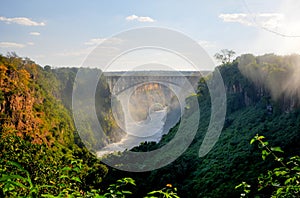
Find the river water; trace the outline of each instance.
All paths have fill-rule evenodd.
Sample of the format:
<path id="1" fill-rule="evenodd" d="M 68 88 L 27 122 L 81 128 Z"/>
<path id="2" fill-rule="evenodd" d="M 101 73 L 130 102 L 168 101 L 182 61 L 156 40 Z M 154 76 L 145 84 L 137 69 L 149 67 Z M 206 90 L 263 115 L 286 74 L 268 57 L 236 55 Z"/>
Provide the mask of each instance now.
<path id="1" fill-rule="evenodd" d="M 123 151 L 127 149 L 128 150 L 132 149 L 134 147 L 138 146 L 143 142 L 156 142 L 160 141 L 161 138 L 164 133 L 164 126 L 166 121 L 167 113 L 167 108 L 163 108 L 165 109 L 158 111 L 154 111 L 150 113 L 148 119 L 137 123 L 127 122 L 125 120 L 125 125 L 127 133 L 120 142 L 110 144 L 101 149 L 101 150 L 97 152 L 97 156 L 100 157 L 106 154 L 112 153 L 116 151 Z M 139 125 L 137 128 L 137 124 Z"/>

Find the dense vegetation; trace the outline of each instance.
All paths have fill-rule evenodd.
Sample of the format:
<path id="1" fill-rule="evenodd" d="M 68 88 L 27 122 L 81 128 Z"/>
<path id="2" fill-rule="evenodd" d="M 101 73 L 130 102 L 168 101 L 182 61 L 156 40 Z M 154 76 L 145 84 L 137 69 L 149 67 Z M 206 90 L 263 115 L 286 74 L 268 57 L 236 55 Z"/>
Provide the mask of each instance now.
<path id="1" fill-rule="evenodd" d="M 86 147 L 87 147 L 91 150 L 97 150 L 109 143 L 119 141 L 125 133 L 121 129 L 117 124 L 113 117 L 111 106 L 111 102 L 112 96 L 110 92 L 109 88 L 104 76 L 102 75 L 99 80 L 96 91 L 95 96 L 96 100 L 95 101 L 96 112 L 101 126 L 105 135 L 100 142 L 98 137 L 92 132 L 91 127 L 87 125 L 82 128 L 85 131 L 81 131 L 80 136 L 75 138 L 76 144 L 83 146 L 81 141 L 84 141 Z M 72 99 L 73 87 L 76 75 L 79 69 L 77 68 L 59 68 L 51 70 L 46 66 L 50 73 L 56 78 L 59 83 L 57 97 L 61 100 L 64 105 L 69 111 L 71 114 L 72 104 Z M 89 108 L 94 105 L 91 104 L 92 98 L 87 98 L 86 94 L 82 93 L 82 97 L 80 99 L 81 104 L 80 108 Z M 87 68 L 82 70 L 87 77 L 85 78 L 89 79 L 89 76 L 97 75 L 101 71 L 96 69 L 89 69 Z M 122 125 L 123 117 L 121 108 L 117 108 L 120 121 Z M 89 86 L 85 86 L 84 78 L 79 81 L 78 79 L 76 83 L 79 83 L 83 86 L 89 88 Z M 87 115 L 83 114 L 80 115 L 84 120 Z M 117 102 L 114 104 L 118 104 Z"/>
<path id="2" fill-rule="evenodd" d="M 113 170 L 108 173 L 108 180 L 117 176 L 129 176 L 135 179 L 139 188 L 136 193 L 141 195 L 151 188 L 160 186 L 166 183 L 171 183 L 178 188 L 179 195 L 182 197 L 240 197 L 240 191 L 234 190 L 237 185 L 244 181 L 251 185 L 251 197 L 255 195 L 262 197 L 268 197 L 272 194 L 271 190 L 258 191 L 259 187 L 258 178 L 260 174 L 275 167 L 277 164 L 272 161 L 265 161 L 261 160 L 260 150 L 248 144 L 257 132 L 264 135 L 272 145 L 280 146 L 284 151 L 287 158 L 299 154 L 299 146 L 300 112 L 297 105 L 298 98 L 296 94 L 299 86 L 290 92 L 288 97 L 284 92 L 275 98 L 273 94 L 273 81 L 276 80 L 276 85 L 285 83 L 290 74 L 291 70 L 297 66 L 300 57 L 295 55 L 283 57 L 268 54 L 257 58 L 252 55 L 244 55 L 229 63 L 226 63 L 218 67 L 222 75 L 227 92 L 227 113 L 224 127 L 221 135 L 217 143 L 211 151 L 205 156 L 201 158 L 198 157 L 198 152 L 209 123 L 210 113 L 210 100 L 207 88 L 203 79 L 199 84 L 198 97 L 201 113 L 201 118 L 196 136 L 194 140 L 190 146 L 181 157 L 166 167 L 151 172 L 141 173 L 130 173 Z M 178 124 L 165 136 L 159 144 L 148 143 L 134 149 L 134 151 L 143 151 L 154 150 L 167 143 L 174 135 L 178 128 Z M 260 83 L 257 83 L 252 76 L 246 75 L 245 68 L 257 75 L 263 75 L 260 79 Z M 245 60 L 251 57 L 251 61 Z"/>
<path id="3" fill-rule="evenodd" d="M 262 152 L 262 159 L 265 160 L 269 156 L 273 157 L 274 160 L 279 166 L 262 174 L 258 178 L 259 187 L 258 185 L 258 191 L 264 192 L 264 194 L 271 194 L 271 197 L 299 197 L 300 193 L 300 158 L 298 155 L 285 159 L 281 154 L 285 152 L 279 147 L 274 147 L 270 145 L 268 141 L 266 141 L 264 136 L 256 135 L 250 142 L 250 144 L 257 143 Z M 249 196 L 251 191 L 250 188 L 251 186 L 245 182 L 241 183 L 234 188 L 243 188 L 243 192 L 241 193 L 241 197 Z"/>
<path id="4" fill-rule="evenodd" d="M 6 56 L 0 56 L 0 142 L 0 197 L 86 197 L 122 197 L 131 193 L 123 188 L 129 185 L 135 185 L 133 180 L 129 178 L 117 179 L 112 184 L 106 185 L 102 182 L 108 171 L 107 167 L 88 151 L 85 146 L 95 147 L 95 145 L 84 145 L 76 130 L 71 116 L 72 94 L 74 80 L 78 68 L 67 68 L 53 69 L 49 66 L 41 67 L 27 58 L 21 58 L 13 53 Z M 100 78 L 95 95 L 98 99 L 96 103 L 97 115 L 106 135 L 103 142 L 112 142 L 120 139 L 123 133 L 112 118 L 110 103 L 111 95 L 104 78 Z M 156 194 L 169 194 L 176 197 L 174 189 L 169 187 L 161 190 L 151 192 L 149 196 Z M 88 127 L 84 133 L 92 144 L 99 144 Z M 85 69 L 87 76 L 96 73 L 94 69 Z"/>
<path id="5" fill-rule="evenodd" d="M 66 166 L 72 166 L 72 161 L 80 159 L 85 171 L 81 172 L 79 176 L 82 182 L 76 187 L 79 189 L 86 189 L 99 184 L 107 172 L 107 168 L 91 155 L 84 148 L 80 148 L 73 143 L 76 135 L 75 128 L 70 113 L 64 106 L 58 97 L 61 92 L 60 87 L 60 82 L 48 67 L 43 68 L 28 59 L 19 58 L 15 54 L 7 57 L 1 56 L 0 61 L 1 75 L 0 79 L 1 89 L 1 99 L 0 103 L 1 107 L 0 130 L 1 141 L 0 142 L 0 166 L 1 174 L 14 173 L 18 173 L 18 169 L 7 164 L 9 162 L 16 162 L 30 173 L 33 183 L 37 185 L 54 184 L 60 183 L 59 173 L 62 168 Z M 26 195 L 26 191 L 20 192 L 16 191 L 17 194 L 6 194 L 9 196 Z M 52 188 L 48 191 L 54 194 L 59 192 L 61 188 Z M 89 180 L 92 176 L 96 180 Z"/>
<path id="6" fill-rule="evenodd" d="M 0 170 L 1 178 L 0 184 L 1 192 L 0 196 L 12 197 L 21 196 L 45 196 L 104 197 L 124 197 L 162 196 L 183 197 L 239 197 L 242 191 L 234 187 L 244 183 L 249 196 L 270 197 L 274 192 L 274 188 L 268 187 L 258 191 L 261 185 L 260 174 L 272 171 L 276 177 L 278 163 L 268 160 L 262 160 L 260 150 L 248 143 L 258 133 L 266 137 L 270 144 L 281 147 L 285 152 L 276 154 L 280 159 L 283 155 L 298 164 L 299 158 L 289 158 L 299 154 L 300 126 L 299 93 L 298 67 L 300 62 L 300 57 L 296 55 L 282 57 L 269 54 L 257 57 L 249 54 L 240 56 L 235 61 L 226 61 L 218 68 L 222 74 L 227 94 L 227 113 L 224 127 L 218 142 L 206 156 L 199 158 L 198 152 L 209 123 L 210 113 L 210 99 L 208 90 L 204 78 L 199 81 L 198 92 L 197 97 L 201 112 L 201 116 L 197 133 L 190 147 L 177 159 L 166 167 L 149 172 L 141 173 L 130 173 L 108 168 L 86 150 L 78 136 L 71 115 L 71 103 L 73 84 L 78 68 L 70 68 L 52 69 L 48 65 L 43 68 L 28 59 L 19 58 L 13 54 L 6 57 L 0 55 Z M 99 120 L 104 127 L 109 141 L 116 141 L 120 138 L 116 133 L 123 133 L 117 129 L 113 121 L 109 104 L 111 95 L 107 86 L 102 78 L 99 82 L 96 95 L 104 99 L 97 102 Z M 144 143 L 139 147 L 132 149 L 136 152 L 154 150 L 164 145 L 172 139 L 178 130 L 178 124 L 165 135 L 160 143 Z M 272 185 L 269 177 L 265 177 L 265 185 Z M 149 193 L 152 189 L 163 189 Z M 87 73 L 93 73 L 93 70 L 86 70 Z M 190 114 L 190 119 L 197 115 Z M 257 136 L 256 141 L 262 140 Z M 89 137 L 91 141 L 95 137 Z M 132 195 L 127 190 L 132 191 Z"/>

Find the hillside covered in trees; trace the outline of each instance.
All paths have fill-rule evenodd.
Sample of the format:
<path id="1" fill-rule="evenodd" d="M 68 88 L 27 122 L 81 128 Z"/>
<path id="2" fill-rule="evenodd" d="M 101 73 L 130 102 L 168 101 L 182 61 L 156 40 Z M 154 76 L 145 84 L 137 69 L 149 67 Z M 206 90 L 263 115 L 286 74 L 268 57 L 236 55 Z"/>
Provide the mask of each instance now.
<path id="1" fill-rule="evenodd" d="M 75 128 L 71 112 L 73 83 L 77 70 L 76 68 L 60 69 L 52 69 L 48 66 L 42 67 L 27 58 L 23 59 L 13 54 L 6 57 L 0 55 L 0 82 L 1 86 L 0 93 L 0 147 L 1 151 L 0 155 L 1 173 L 5 175 L 10 172 L 14 172 L 14 167 L 7 164 L 9 162 L 17 162 L 32 175 L 32 182 L 38 185 L 52 184 L 57 185 L 61 183 L 66 184 L 57 188 L 50 188 L 49 192 L 57 194 L 65 189 L 70 187 L 75 184 L 59 176 L 64 167 L 74 167 L 79 166 L 82 170 L 77 177 L 82 181 L 76 183 L 76 189 L 87 189 L 98 186 L 107 172 L 107 167 L 86 150 Z M 110 126 L 117 126 L 112 118 L 110 105 L 99 97 L 98 105 L 98 110 L 99 120 L 106 120 L 103 128 L 107 135 L 107 141 L 117 141 L 122 137 L 123 133 L 119 128 Z M 98 85 L 99 89 L 96 94 L 107 94 L 106 98 L 110 98 L 110 93 L 106 84 L 100 80 Z M 90 139 L 92 143 L 96 141 L 90 132 Z M 20 195 L 26 195 L 26 191 L 24 188 Z M 8 197 L 18 195 L 8 193 Z M 92 73 L 92 70 L 87 69 L 86 73 Z M 0 183 L 1 189 L 5 188 Z"/>
<path id="2" fill-rule="evenodd" d="M 192 143 L 183 155 L 167 166 L 150 172 L 138 173 L 125 172 L 108 167 L 100 162 L 96 157 L 89 153 L 82 143 L 74 125 L 71 112 L 71 103 L 73 84 L 78 69 L 74 68 L 52 69 L 48 66 L 42 67 L 29 60 L 12 55 L 8 56 L 0 56 L 0 169 L 1 178 L 0 183 L 0 196 L 8 197 L 25 196 L 37 197 L 49 195 L 64 197 L 113 197 L 114 193 L 119 193 L 120 197 L 145 197 L 152 189 L 160 189 L 173 197 L 178 196 L 172 192 L 178 189 L 177 194 L 181 197 L 239 197 L 241 192 L 234 187 L 244 181 L 251 185 L 251 192 L 249 196 L 270 197 L 275 188 L 269 187 L 258 192 L 259 184 L 257 179 L 260 174 L 277 167 L 277 163 L 269 160 L 262 160 L 260 150 L 249 143 L 257 133 L 265 136 L 269 143 L 281 147 L 285 152 L 281 155 L 288 158 L 299 154 L 300 128 L 300 105 L 299 76 L 300 56 L 296 55 L 286 56 L 278 56 L 271 54 L 256 57 L 250 54 L 245 54 L 230 62 L 226 62 L 218 67 L 224 81 L 227 97 L 227 112 L 223 129 L 219 140 L 210 152 L 202 158 L 197 155 L 207 129 L 211 113 L 210 107 L 211 101 L 206 83 L 210 76 L 204 77 L 200 80 L 196 96 L 201 110 L 201 115 L 197 133 Z M 107 141 L 118 141 L 124 133 L 117 128 L 112 117 L 109 104 L 111 95 L 105 81 L 100 79 L 97 93 L 107 100 L 99 101 L 97 114 L 105 129 Z M 132 150 L 137 152 L 153 150 L 163 146 L 173 138 L 178 129 L 178 123 L 158 144 L 152 143 L 144 143 Z M 126 190 L 122 191 L 124 186 L 129 189 L 133 194 Z M 122 178 L 116 185 L 108 186 Z M 158 193 L 157 197 L 163 197 L 164 193 Z M 120 155 L 114 155 L 110 158 L 118 158 Z M 86 73 L 94 71 L 87 68 Z M 128 188 L 125 184 L 134 184 Z M 105 195 L 107 187 L 109 193 Z M 100 147 L 104 145 L 95 145 Z"/>
<path id="3" fill-rule="evenodd" d="M 300 56 L 296 55 L 286 56 L 278 56 L 271 54 L 256 57 L 250 54 L 246 54 L 239 57 L 232 62 L 225 63 L 218 67 L 224 80 L 227 96 L 227 112 L 223 129 L 219 140 L 210 152 L 205 156 L 200 158 L 198 155 L 200 146 L 208 127 L 211 114 L 209 92 L 204 79 L 200 80 L 198 88 L 198 98 L 201 114 L 198 131 L 192 143 L 182 156 L 164 168 L 144 173 L 130 173 L 117 170 L 110 171 L 107 178 L 112 182 L 114 178 L 121 175 L 134 178 L 139 186 L 136 193 L 141 196 L 151 188 L 157 188 L 165 184 L 170 183 L 177 187 L 180 197 L 239 197 L 242 192 L 234 187 L 243 182 L 247 182 L 251 187 L 250 197 L 270 197 L 275 188 L 271 187 L 258 191 L 261 185 L 257 178 L 264 173 L 280 164 L 271 160 L 262 160 L 260 149 L 248 143 L 257 134 L 264 135 L 270 144 L 281 147 L 286 153 L 279 155 L 288 158 L 295 155 L 299 155 L 300 142 L 299 79 L 298 71 L 300 64 Z M 163 146 L 173 138 L 178 129 L 177 124 L 162 140 L 159 144 L 146 143 L 132 150 L 136 151 L 147 151 L 154 150 Z"/>

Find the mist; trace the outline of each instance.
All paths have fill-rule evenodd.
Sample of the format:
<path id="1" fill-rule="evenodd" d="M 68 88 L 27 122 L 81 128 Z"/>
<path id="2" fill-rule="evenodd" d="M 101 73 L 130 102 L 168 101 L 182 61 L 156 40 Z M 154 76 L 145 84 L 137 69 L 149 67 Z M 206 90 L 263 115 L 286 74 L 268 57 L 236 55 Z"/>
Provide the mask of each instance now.
<path id="1" fill-rule="evenodd" d="M 273 100 L 277 101 L 281 99 L 288 99 L 294 103 L 299 103 L 300 99 L 300 55 L 292 54 L 294 55 L 279 56 L 272 54 L 266 54 L 262 56 L 258 56 L 256 57 L 251 54 L 245 54 L 238 58 L 238 67 L 242 74 L 255 83 L 255 85 L 263 88 L 269 91 Z"/>

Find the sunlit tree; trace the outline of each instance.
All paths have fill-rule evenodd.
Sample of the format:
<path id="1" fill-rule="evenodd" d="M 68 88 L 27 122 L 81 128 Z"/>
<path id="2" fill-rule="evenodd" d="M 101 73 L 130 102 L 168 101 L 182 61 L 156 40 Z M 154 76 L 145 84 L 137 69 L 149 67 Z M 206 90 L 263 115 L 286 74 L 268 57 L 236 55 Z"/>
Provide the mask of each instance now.
<path id="1" fill-rule="evenodd" d="M 213 56 L 219 61 L 223 63 L 221 64 L 226 64 L 232 62 L 232 60 L 235 54 L 236 54 L 233 50 L 223 49 L 222 48 L 221 53 L 217 53 Z"/>

